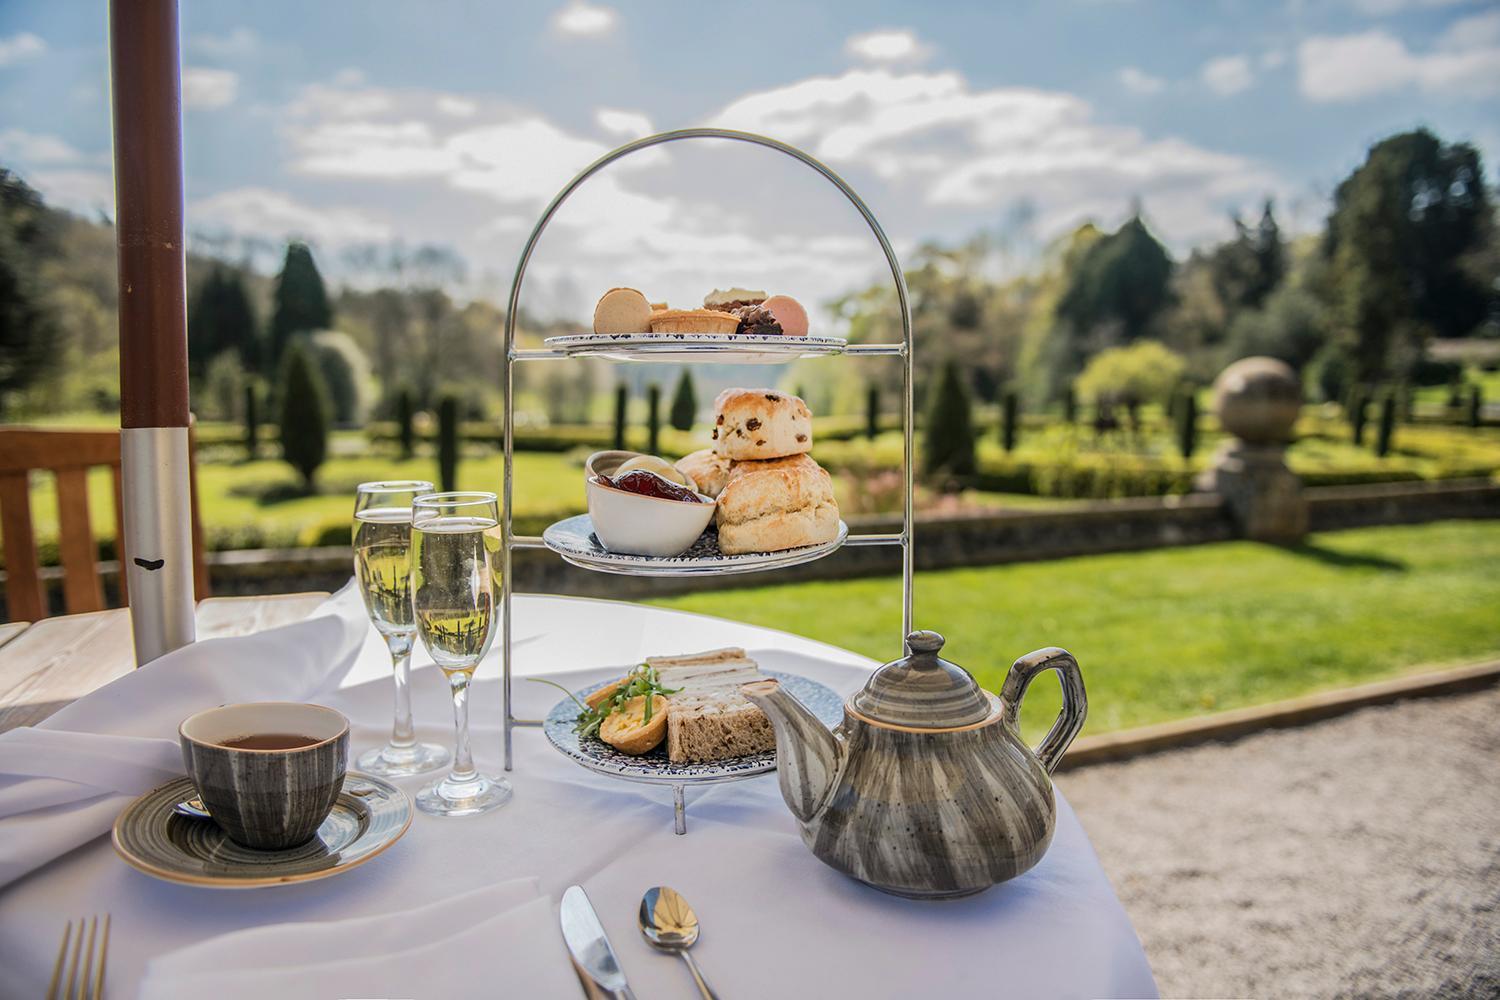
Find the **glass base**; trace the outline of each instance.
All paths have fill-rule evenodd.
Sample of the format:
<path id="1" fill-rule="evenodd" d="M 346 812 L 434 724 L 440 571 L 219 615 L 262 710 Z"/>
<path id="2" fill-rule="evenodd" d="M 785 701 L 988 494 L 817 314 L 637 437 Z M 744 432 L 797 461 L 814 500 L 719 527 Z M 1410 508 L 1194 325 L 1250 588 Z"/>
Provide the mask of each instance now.
<path id="1" fill-rule="evenodd" d="M 367 774 L 383 777 L 402 777 L 430 772 L 447 766 L 451 758 L 450 752 L 444 747 L 436 744 L 419 742 L 407 747 L 397 747 L 390 745 L 365 751 L 356 759 L 356 769 Z"/>
<path id="2" fill-rule="evenodd" d="M 513 786 L 506 779 L 477 773 L 474 778 L 465 782 L 454 782 L 451 776 L 421 790 L 415 798 L 418 809 L 433 815 L 448 816 L 462 816 L 478 814 L 500 807 L 510 800 Z"/>

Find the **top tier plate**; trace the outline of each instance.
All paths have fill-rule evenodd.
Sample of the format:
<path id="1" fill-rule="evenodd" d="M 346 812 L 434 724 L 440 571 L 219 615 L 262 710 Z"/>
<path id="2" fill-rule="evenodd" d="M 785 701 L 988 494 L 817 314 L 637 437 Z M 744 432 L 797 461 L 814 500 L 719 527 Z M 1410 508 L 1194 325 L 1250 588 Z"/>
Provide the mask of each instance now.
<path id="1" fill-rule="evenodd" d="M 841 354 L 847 346 L 846 338 L 804 336 L 677 333 L 599 334 L 589 333 L 546 338 L 546 348 L 574 357 L 595 357 L 631 361 L 701 362 L 739 364 L 780 364 L 802 358 Z"/>

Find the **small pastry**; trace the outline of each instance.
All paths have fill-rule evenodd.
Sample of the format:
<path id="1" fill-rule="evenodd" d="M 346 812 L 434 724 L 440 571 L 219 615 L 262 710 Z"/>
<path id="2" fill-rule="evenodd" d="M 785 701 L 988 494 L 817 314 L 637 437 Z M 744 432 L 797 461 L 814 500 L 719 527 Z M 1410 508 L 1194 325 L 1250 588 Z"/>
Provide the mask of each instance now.
<path id="1" fill-rule="evenodd" d="M 779 324 L 784 335 L 791 336 L 807 336 L 809 329 L 808 316 L 803 306 L 792 297 L 785 295 L 774 295 L 762 302 L 761 307 L 772 315 Z"/>
<path id="2" fill-rule="evenodd" d="M 705 308 L 729 312 L 748 305 L 759 305 L 767 298 L 767 292 L 740 288 L 733 288 L 723 291 L 716 289 L 704 298 Z"/>
<path id="3" fill-rule="evenodd" d="M 650 313 L 647 303 L 650 330 L 654 333 L 688 333 L 733 334 L 739 326 L 739 317 L 732 313 L 715 310 L 682 310 L 668 309 Z"/>
<path id="4" fill-rule="evenodd" d="M 711 497 L 716 497 L 723 488 L 731 473 L 731 460 L 718 455 L 711 449 L 703 449 L 686 455 L 676 463 L 676 468 L 697 484 L 698 491 Z"/>
<path id="5" fill-rule="evenodd" d="M 752 305 L 739 308 L 735 311 L 740 320 L 736 333 L 743 335 L 782 335 L 783 329 L 772 314 L 762 306 Z"/>
<path id="6" fill-rule="evenodd" d="M 631 288 L 614 288 L 605 293 L 597 303 L 593 319 L 594 333 L 609 334 L 644 333 L 650 331 L 651 306 L 641 291 Z"/>
<path id="7" fill-rule="evenodd" d="M 667 735 L 668 701 L 663 695 L 651 695 L 652 716 L 649 722 L 645 719 L 646 695 L 637 696 L 626 701 L 623 706 L 606 717 L 600 726 L 599 733 L 600 738 L 622 752 L 633 755 L 643 754 L 659 745 Z"/>
<path id="8" fill-rule="evenodd" d="M 650 307 L 653 313 L 654 312 L 662 311 L 668 309 L 668 304 L 664 301 L 662 302 L 656 302 L 650 303 Z"/>

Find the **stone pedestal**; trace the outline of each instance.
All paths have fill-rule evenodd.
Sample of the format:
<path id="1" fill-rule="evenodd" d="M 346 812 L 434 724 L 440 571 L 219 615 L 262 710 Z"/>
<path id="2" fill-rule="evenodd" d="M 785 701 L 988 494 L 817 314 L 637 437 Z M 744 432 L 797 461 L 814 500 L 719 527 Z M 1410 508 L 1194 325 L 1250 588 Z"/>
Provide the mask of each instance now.
<path id="1" fill-rule="evenodd" d="M 1243 534 L 1249 539 L 1282 544 L 1299 542 L 1308 532 L 1309 515 L 1300 480 L 1287 466 L 1284 459 L 1285 447 L 1278 445 L 1255 445 L 1236 440 L 1224 443 L 1214 457 L 1213 466 L 1199 476 L 1198 489 L 1223 496 Z"/>
<path id="2" fill-rule="evenodd" d="M 1285 450 L 1301 406 L 1301 386 L 1292 368 L 1274 358 L 1252 357 L 1231 364 L 1220 375 L 1214 385 L 1214 405 L 1223 428 L 1235 437 L 1220 447 L 1210 468 L 1199 477 L 1197 489 L 1222 495 L 1245 537 L 1255 540 L 1284 544 L 1299 542 L 1308 531 L 1309 513 L 1299 478 L 1285 464 Z"/>

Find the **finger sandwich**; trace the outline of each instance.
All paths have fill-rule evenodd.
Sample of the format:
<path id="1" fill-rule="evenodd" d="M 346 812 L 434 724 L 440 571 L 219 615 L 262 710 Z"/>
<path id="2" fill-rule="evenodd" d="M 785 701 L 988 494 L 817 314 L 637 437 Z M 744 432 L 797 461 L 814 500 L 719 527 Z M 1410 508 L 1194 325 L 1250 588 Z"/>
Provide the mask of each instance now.
<path id="1" fill-rule="evenodd" d="M 764 752 L 775 748 L 773 728 L 764 713 L 740 694 L 740 685 L 764 678 L 757 665 L 741 648 L 727 648 L 696 654 L 647 658 L 646 663 L 655 669 L 661 686 L 674 691 L 669 700 L 667 723 L 667 745 L 669 760 L 674 763 L 705 762 Z"/>

